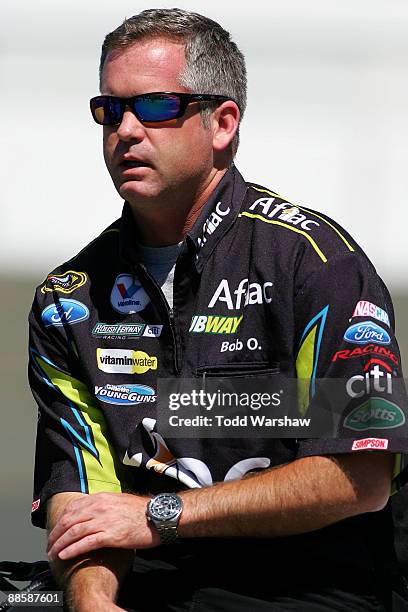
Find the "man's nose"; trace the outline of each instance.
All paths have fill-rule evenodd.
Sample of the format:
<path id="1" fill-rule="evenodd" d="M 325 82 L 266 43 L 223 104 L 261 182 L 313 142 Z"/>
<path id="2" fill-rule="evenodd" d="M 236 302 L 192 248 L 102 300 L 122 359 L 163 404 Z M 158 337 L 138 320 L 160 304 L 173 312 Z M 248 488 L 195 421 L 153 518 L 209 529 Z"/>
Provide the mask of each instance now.
<path id="1" fill-rule="evenodd" d="M 123 115 L 122 120 L 117 129 L 117 134 L 119 139 L 123 141 L 127 141 L 134 140 L 140 141 L 144 139 L 145 135 L 145 128 L 135 115 L 131 110 L 127 109 Z"/>

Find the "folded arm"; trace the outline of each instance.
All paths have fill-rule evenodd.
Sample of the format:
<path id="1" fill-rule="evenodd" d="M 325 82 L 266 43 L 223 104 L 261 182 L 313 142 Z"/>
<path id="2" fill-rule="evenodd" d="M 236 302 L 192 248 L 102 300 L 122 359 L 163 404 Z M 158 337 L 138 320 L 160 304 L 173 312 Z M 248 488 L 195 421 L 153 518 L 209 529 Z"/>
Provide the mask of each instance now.
<path id="1" fill-rule="evenodd" d="M 69 610 L 74 612 L 112 612 L 121 610 L 114 603 L 121 582 L 130 568 L 134 555 L 133 550 L 109 548 L 103 548 L 78 555 L 67 561 L 63 561 L 57 557 L 51 560 L 51 566 L 55 580 L 64 589 L 65 599 Z M 80 493 L 60 493 L 53 496 L 47 504 L 47 527 L 49 534 L 58 523 L 69 512 L 72 502 L 81 498 L 88 498 L 88 496 Z"/>
<path id="2" fill-rule="evenodd" d="M 180 493 L 184 501 L 184 507 L 179 526 L 179 533 L 182 538 L 197 537 L 277 537 L 312 531 L 354 515 L 380 510 L 388 501 L 394 458 L 390 453 L 363 452 L 355 455 L 305 457 L 285 465 L 238 480 Z M 147 497 L 120 493 L 101 493 L 76 499 L 64 512 L 49 536 L 50 558 L 70 559 L 93 550 L 108 547 L 137 549 L 155 547 L 161 543 L 158 535 L 145 516 Z"/>

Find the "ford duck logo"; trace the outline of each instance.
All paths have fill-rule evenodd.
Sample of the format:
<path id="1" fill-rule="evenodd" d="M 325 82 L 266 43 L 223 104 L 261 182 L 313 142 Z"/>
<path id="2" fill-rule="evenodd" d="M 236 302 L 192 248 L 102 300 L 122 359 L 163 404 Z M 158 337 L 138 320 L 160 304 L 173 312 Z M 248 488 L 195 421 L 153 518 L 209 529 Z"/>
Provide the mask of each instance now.
<path id="1" fill-rule="evenodd" d="M 372 343 L 386 345 L 391 343 L 390 335 L 380 326 L 370 321 L 367 321 L 350 326 L 345 332 L 344 339 L 348 342 L 356 344 L 365 344 Z"/>
<path id="2" fill-rule="evenodd" d="M 60 299 L 58 304 L 52 304 L 44 309 L 41 316 L 44 323 L 45 327 L 71 325 L 79 323 L 88 319 L 90 315 L 88 308 L 82 303 L 72 299 Z"/>
<path id="3" fill-rule="evenodd" d="M 133 405 L 143 403 L 156 402 L 157 396 L 154 389 L 145 385 L 130 384 L 124 385 L 112 385 L 108 384 L 104 386 L 95 386 L 95 395 L 100 400 L 107 403 L 119 405 Z"/>

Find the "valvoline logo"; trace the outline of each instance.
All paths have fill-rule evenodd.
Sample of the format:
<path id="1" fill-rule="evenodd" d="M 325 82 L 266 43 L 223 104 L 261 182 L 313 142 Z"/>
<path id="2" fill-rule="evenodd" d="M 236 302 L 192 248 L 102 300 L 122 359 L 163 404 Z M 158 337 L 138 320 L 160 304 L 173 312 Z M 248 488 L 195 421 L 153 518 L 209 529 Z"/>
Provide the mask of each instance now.
<path id="1" fill-rule="evenodd" d="M 391 343 L 391 338 L 387 331 L 377 324 L 370 321 L 364 321 L 364 322 L 352 325 L 346 331 L 343 338 L 348 342 L 356 344 L 365 344 L 372 343 L 376 344 L 387 345 Z"/>
<path id="2" fill-rule="evenodd" d="M 118 312 L 125 314 L 129 314 L 138 312 L 144 309 L 150 301 L 149 297 L 138 281 L 130 274 L 119 274 L 116 279 L 111 294 L 111 306 Z"/>
<path id="3" fill-rule="evenodd" d="M 149 386 L 132 384 L 120 385 L 112 385 L 108 384 L 104 386 L 95 386 L 95 396 L 100 400 L 107 403 L 118 405 L 132 405 L 149 402 L 155 402 L 157 398 L 155 390 Z"/>
<path id="4" fill-rule="evenodd" d="M 81 302 L 71 299 L 65 299 L 61 298 L 57 304 L 51 304 L 42 311 L 41 317 L 45 327 L 71 325 L 79 323 L 88 319 L 90 315 L 89 309 Z"/>

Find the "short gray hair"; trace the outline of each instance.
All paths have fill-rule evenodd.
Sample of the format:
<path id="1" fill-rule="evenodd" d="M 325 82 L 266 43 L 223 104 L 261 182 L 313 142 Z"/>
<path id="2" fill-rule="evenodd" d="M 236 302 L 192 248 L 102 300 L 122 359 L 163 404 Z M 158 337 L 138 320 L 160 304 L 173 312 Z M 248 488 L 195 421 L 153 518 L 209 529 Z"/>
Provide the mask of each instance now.
<path id="1" fill-rule="evenodd" d="M 243 54 L 231 39 L 230 34 L 216 22 L 202 15 L 176 8 L 171 9 L 149 9 L 127 19 L 121 25 L 106 36 L 102 48 L 99 71 L 100 81 L 107 55 L 110 51 L 128 47 L 138 41 L 148 38 L 165 38 L 182 42 L 185 48 L 186 68 L 180 76 L 180 85 L 195 93 L 207 93 L 224 95 L 234 99 L 240 108 L 242 118 L 246 107 L 247 83 L 245 61 Z M 215 104 L 207 104 L 201 111 L 204 126 L 209 127 L 209 116 Z M 232 153 L 235 157 L 239 142 L 238 130 L 232 143 Z"/>

